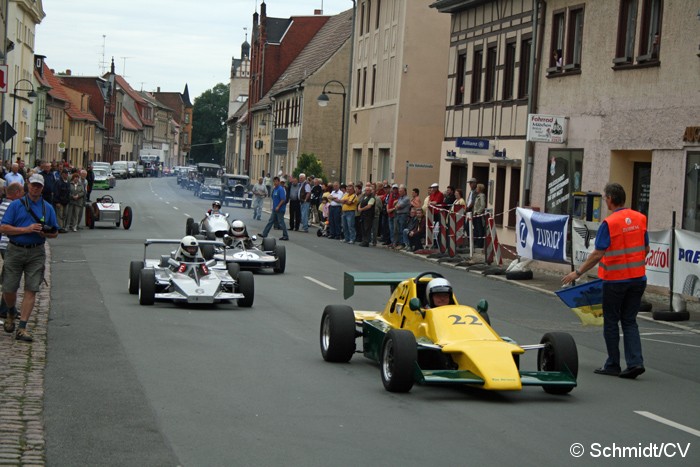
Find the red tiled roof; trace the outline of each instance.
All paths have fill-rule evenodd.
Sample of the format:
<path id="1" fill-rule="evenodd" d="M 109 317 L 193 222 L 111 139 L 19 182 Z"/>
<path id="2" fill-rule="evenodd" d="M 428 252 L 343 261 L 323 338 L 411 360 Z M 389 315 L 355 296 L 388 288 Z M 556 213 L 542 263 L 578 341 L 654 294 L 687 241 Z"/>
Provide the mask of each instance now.
<path id="1" fill-rule="evenodd" d="M 127 130 L 138 131 L 142 129 L 143 127 L 137 119 L 132 116 L 129 112 L 122 108 L 122 120 L 123 128 Z"/>
<path id="2" fill-rule="evenodd" d="M 116 82 L 133 100 L 142 105 L 148 105 L 147 101 L 136 91 L 132 88 L 129 84 L 121 75 L 115 74 Z"/>

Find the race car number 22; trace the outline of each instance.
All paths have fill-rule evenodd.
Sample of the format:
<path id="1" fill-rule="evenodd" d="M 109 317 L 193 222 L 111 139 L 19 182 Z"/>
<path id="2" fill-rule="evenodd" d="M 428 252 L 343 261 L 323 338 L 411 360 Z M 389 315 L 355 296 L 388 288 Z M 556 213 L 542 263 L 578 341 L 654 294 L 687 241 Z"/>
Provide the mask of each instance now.
<path id="1" fill-rule="evenodd" d="M 482 325 L 482 324 L 475 315 L 466 315 L 462 316 L 458 315 L 449 315 L 448 317 L 454 319 L 452 325 Z M 463 320 L 467 318 L 467 321 Z"/>

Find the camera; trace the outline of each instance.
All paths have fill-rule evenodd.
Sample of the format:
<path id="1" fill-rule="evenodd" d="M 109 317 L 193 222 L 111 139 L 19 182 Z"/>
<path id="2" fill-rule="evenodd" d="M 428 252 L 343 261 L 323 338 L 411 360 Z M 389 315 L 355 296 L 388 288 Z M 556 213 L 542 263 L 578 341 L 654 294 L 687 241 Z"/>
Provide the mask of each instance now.
<path id="1" fill-rule="evenodd" d="M 54 227 L 48 225 L 42 224 L 42 232 L 47 233 L 53 233 L 57 232 L 57 229 Z"/>

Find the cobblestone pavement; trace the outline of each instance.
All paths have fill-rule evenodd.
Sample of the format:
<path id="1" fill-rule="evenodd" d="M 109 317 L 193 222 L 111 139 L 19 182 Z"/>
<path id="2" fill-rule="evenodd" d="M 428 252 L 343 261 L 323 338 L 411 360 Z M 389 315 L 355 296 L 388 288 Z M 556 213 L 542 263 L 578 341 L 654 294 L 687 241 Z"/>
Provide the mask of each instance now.
<path id="1" fill-rule="evenodd" d="M 37 296 L 35 307 L 28 324 L 34 339 L 31 343 L 16 341 L 13 334 L 8 334 L 0 330 L 0 354 L 2 358 L 0 365 L 0 466 L 43 466 L 46 462 L 43 416 L 44 374 L 47 350 L 47 331 L 50 296 L 50 249 L 47 242 L 47 261 L 45 277 L 48 285 L 43 285 Z M 23 297 L 21 284 L 18 296 L 18 306 Z"/>

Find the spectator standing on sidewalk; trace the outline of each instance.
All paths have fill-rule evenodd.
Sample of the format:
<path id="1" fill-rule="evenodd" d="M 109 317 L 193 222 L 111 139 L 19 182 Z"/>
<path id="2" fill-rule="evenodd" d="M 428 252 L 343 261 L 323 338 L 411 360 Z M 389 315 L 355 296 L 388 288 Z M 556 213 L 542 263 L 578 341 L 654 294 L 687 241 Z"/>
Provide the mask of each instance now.
<path id="1" fill-rule="evenodd" d="M 357 210 L 360 214 L 360 224 L 362 227 L 362 241 L 359 246 L 368 247 L 371 239 L 375 212 L 375 197 L 373 193 L 373 186 L 368 182 L 365 186 L 364 193 L 360 200 Z"/>
<path id="2" fill-rule="evenodd" d="M 44 177 L 44 186 L 42 194 L 43 199 L 51 204 L 53 201 L 54 186 L 56 181 L 54 175 L 51 170 L 51 163 L 47 161 L 43 161 L 41 165 L 41 170 L 40 174 Z"/>
<path id="3" fill-rule="evenodd" d="M 299 184 L 298 195 L 300 206 L 300 224 L 302 232 L 308 232 L 309 216 L 311 193 L 311 187 L 304 173 L 300 173 L 299 176 Z"/>
<path id="4" fill-rule="evenodd" d="M 91 163 L 88 167 L 86 180 L 87 178 L 87 182 L 86 201 L 90 201 L 91 192 L 92 192 L 94 184 L 94 174 L 93 169 Z"/>
<path id="5" fill-rule="evenodd" d="M 253 197 L 253 208 L 254 220 L 261 220 L 262 211 L 264 198 L 268 196 L 268 192 L 263 182 L 263 178 L 260 177 L 257 184 L 254 185 L 252 189 Z"/>
<path id="6" fill-rule="evenodd" d="M 399 188 L 399 197 L 395 205 L 394 228 L 393 248 L 402 249 L 405 245 L 403 242 L 403 233 L 409 218 L 411 206 L 405 185 L 401 185 Z"/>
<path id="7" fill-rule="evenodd" d="M 5 175 L 5 181 L 7 185 L 14 183 L 18 183 L 24 187 L 25 183 L 25 179 L 23 175 L 19 171 L 19 164 L 15 162 L 11 167 L 11 172 Z"/>
<path id="8" fill-rule="evenodd" d="M 24 194 L 24 188 L 18 183 L 12 183 L 6 187 L 6 197 L 0 205 L 0 223 L 7 209 L 11 202 L 22 197 Z M 0 255 L 4 260 L 9 241 L 9 236 L 0 234 Z M 0 319 L 6 320 L 8 310 L 3 295 L 0 299 Z M 13 310 L 13 314 L 16 314 L 16 310 Z"/>
<path id="9" fill-rule="evenodd" d="M 311 224 L 320 224 L 320 212 L 319 210 L 323 193 L 323 186 L 321 185 L 322 181 L 320 178 L 315 178 L 311 190 L 310 204 L 311 220 Z"/>
<path id="10" fill-rule="evenodd" d="M 301 212 L 300 207 L 300 196 L 299 192 L 300 184 L 296 177 L 292 176 L 288 184 L 289 206 L 289 229 L 295 231 L 299 230 Z"/>
<path id="11" fill-rule="evenodd" d="M 22 303 L 19 327 L 15 336 L 16 340 L 31 342 L 33 339 L 26 326 L 34 307 L 36 296 L 44 277 L 46 254 L 44 246 L 47 238 L 55 238 L 59 229 L 54 208 L 41 197 L 44 181 L 42 175 L 36 174 L 30 177 L 28 194 L 10 204 L 0 224 L 0 232 L 10 238 L 5 258 L 2 282 L 5 301 L 10 309 L 16 306 L 17 292 L 22 277 L 24 274 L 24 298 Z M 13 332 L 15 327 L 14 317 L 9 311 L 3 329 L 9 333 Z"/>
<path id="12" fill-rule="evenodd" d="M 84 207 L 86 193 L 82 184 L 80 181 L 80 176 L 78 172 L 71 174 L 70 195 L 70 200 L 68 205 L 67 222 L 67 230 L 70 231 L 77 232 L 80 215 Z"/>
<path id="13" fill-rule="evenodd" d="M 70 182 L 68 178 L 69 173 L 68 169 L 61 169 L 61 177 L 55 186 L 54 197 L 54 204 L 59 225 L 59 233 L 63 233 L 67 232 L 66 228 L 67 224 L 67 216 L 68 206 L 70 199 Z"/>
<path id="14" fill-rule="evenodd" d="M 604 199 L 611 214 L 601 223 L 595 239 L 595 249 L 578 269 L 563 277 L 562 283 L 567 284 L 577 279 L 599 262 L 598 277 L 603 280 L 603 330 L 608 356 L 604 366 L 593 371 L 597 374 L 633 379 L 645 372 L 642 353 L 641 340 L 636 320 L 642 296 L 646 287 L 645 260 L 650 248 L 647 230 L 647 219 L 643 214 L 625 207 L 626 195 L 622 186 L 617 183 L 608 183 L 604 190 Z M 627 368 L 621 372 L 619 344 L 619 328 L 620 324 L 623 332 L 624 351 Z"/>
<path id="15" fill-rule="evenodd" d="M 329 216 L 330 236 L 327 238 L 336 239 L 342 239 L 342 228 L 341 224 L 342 212 L 342 205 L 340 201 L 344 195 L 344 191 L 340 188 L 340 184 L 337 181 L 333 183 L 333 189 L 331 192 L 329 199 L 330 203 Z"/>
<path id="16" fill-rule="evenodd" d="M 350 244 L 354 243 L 356 234 L 355 223 L 355 215 L 358 203 L 358 199 L 355 194 L 355 190 L 353 184 L 348 184 L 346 188 L 346 192 L 341 200 L 342 208 L 342 225 L 344 237 L 344 242 Z"/>

